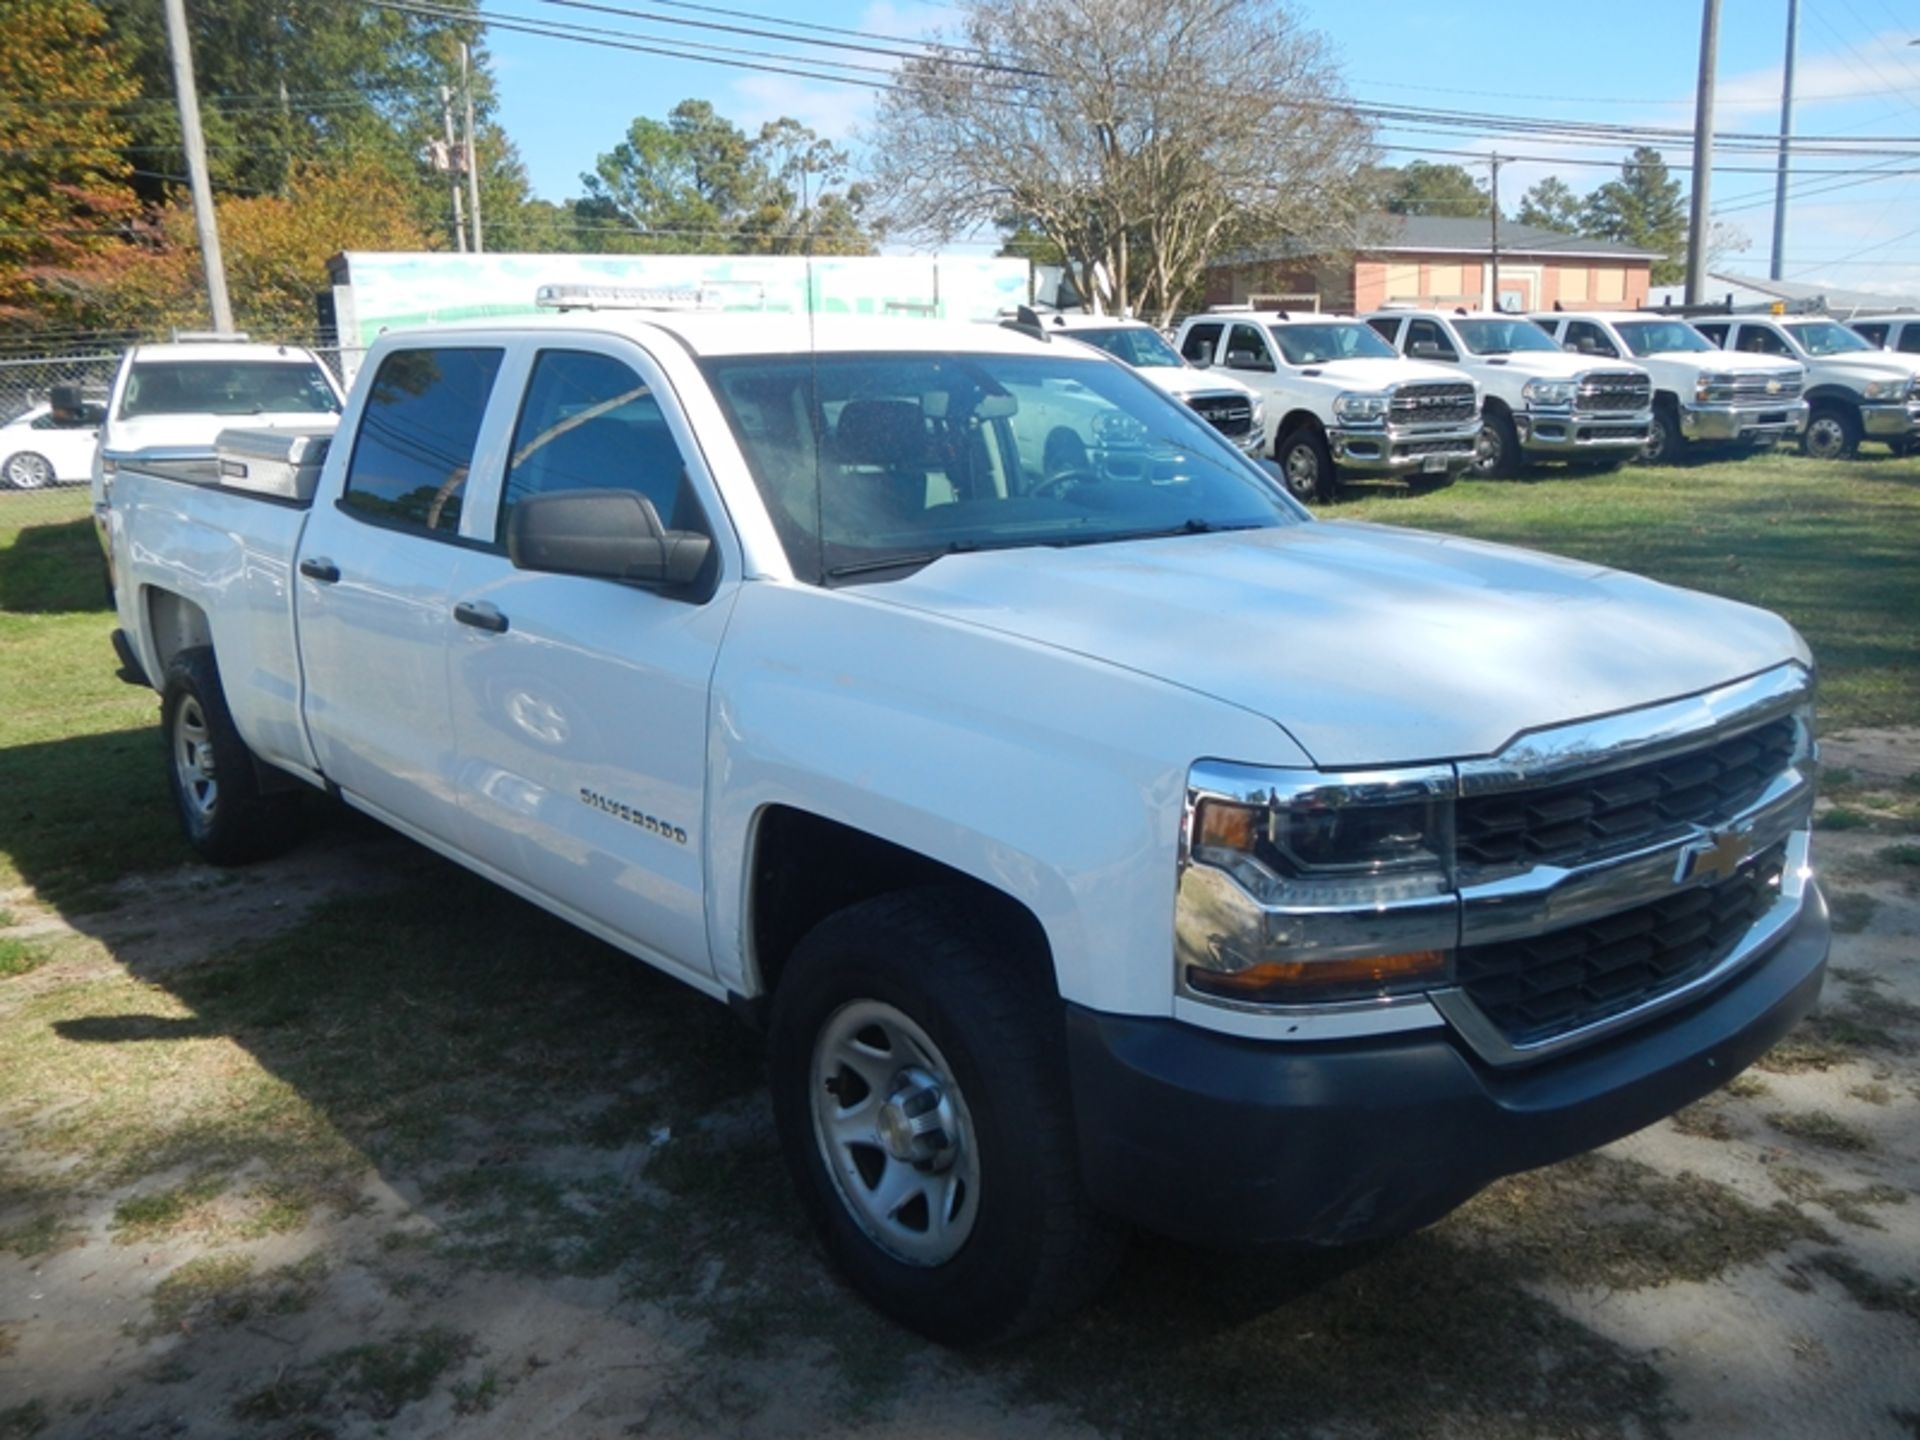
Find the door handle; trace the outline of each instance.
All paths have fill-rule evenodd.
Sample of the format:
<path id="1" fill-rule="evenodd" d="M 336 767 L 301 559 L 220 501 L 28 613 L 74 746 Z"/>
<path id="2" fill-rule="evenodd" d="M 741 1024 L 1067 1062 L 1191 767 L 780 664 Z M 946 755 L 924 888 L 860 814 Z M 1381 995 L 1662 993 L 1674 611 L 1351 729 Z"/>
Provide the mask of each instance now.
<path id="1" fill-rule="evenodd" d="M 508 618 L 493 605 L 487 602 L 461 601 L 454 606 L 454 616 L 457 622 L 494 633 L 505 633 L 509 627 Z"/>
<path id="2" fill-rule="evenodd" d="M 337 566 L 329 559 L 322 557 L 311 557 L 300 560 L 298 568 L 301 575 L 321 583 L 329 584 L 336 583 L 340 578 L 340 572 Z"/>

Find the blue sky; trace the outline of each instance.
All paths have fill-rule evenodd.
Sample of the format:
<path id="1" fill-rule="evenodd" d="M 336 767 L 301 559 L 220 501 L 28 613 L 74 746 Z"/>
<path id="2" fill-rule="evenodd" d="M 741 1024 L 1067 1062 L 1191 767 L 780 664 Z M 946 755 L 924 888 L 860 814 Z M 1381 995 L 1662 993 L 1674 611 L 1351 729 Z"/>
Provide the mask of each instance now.
<path id="1" fill-rule="evenodd" d="M 1300 14 L 1330 39 L 1352 94 L 1362 100 L 1537 117 L 1690 127 L 1700 19 L 1697 0 L 1632 0 L 1558 5 L 1527 0 L 1299 0 Z M 521 149 L 537 193 L 553 200 L 580 193 L 579 174 L 616 143 L 635 115 L 663 116 L 680 98 L 699 97 L 748 130 L 782 113 L 859 150 L 871 114 L 872 92 L 853 86 L 594 47 L 496 29 L 491 34 L 503 124 Z M 1861 138 L 1920 138 L 1920 24 L 1920 5 L 1910 0 L 1801 0 L 1795 132 Z M 1785 271 L 1789 277 L 1854 288 L 1920 292 L 1920 172 L 1800 181 L 1808 193 L 1790 205 Z M 1786 0 L 1723 0 L 1715 130 L 1772 133 L 1777 130 Z M 1516 138 L 1392 131 L 1379 136 L 1389 162 L 1417 158 L 1394 144 L 1538 156 L 1503 166 L 1501 183 L 1508 210 L 1524 188 L 1550 173 L 1582 192 L 1615 173 L 1587 161 L 1616 162 L 1624 152 Z M 711 0 L 726 8 L 913 39 L 954 28 L 956 11 L 911 0 Z M 1765 155 L 1723 156 L 1710 189 L 1716 216 L 1752 242 L 1721 267 L 1764 275 L 1772 227 L 1772 175 Z M 548 0 L 485 0 L 486 13 L 597 25 L 634 34 L 806 56 L 827 53 L 800 46 L 557 7 Z M 1798 162 L 1799 168 L 1920 170 L 1915 161 L 1825 157 Z M 646 5 L 646 0 L 605 0 L 609 5 L 709 21 L 725 17 Z M 1668 162 L 1683 170 L 1685 150 L 1673 150 Z"/>

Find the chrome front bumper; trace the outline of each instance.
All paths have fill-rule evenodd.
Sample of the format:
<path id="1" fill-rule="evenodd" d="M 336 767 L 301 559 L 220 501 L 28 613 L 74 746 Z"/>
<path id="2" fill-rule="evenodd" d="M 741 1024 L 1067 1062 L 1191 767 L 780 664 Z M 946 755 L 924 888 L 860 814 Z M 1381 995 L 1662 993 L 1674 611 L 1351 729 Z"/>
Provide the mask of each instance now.
<path id="1" fill-rule="evenodd" d="M 1898 438 L 1920 431 L 1920 403 L 1896 403 L 1892 404 L 1864 404 L 1859 407 L 1864 434 L 1878 438 Z"/>
<path id="2" fill-rule="evenodd" d="M 1332 458 L 1337 468 L 1355 474 L 1390 475 L 1458 472 L 1471 462 L 1481 425 L 1477 418 L 1465 426 L 1366 429 L 1335 427 L 1326 432 Z"/>
<path id="3" fill-rule="evenodd" d="M 1564 458 L 1577 455 L 1635 453 L 1647 444 L 1652 418 L 1651 411 L 1578 413 L 1571 411 L 1518 411 L 1512 417 L 1525 455 Z"/>
<path id="4" fill-rule="evenodd" d="M 1716 404 L 1682 405 L 1680 413 L 1682 435 L 1688 440 L 1733 441 L 1793 437 L 1805 430 L 1810 408 L 1805 400 L 1797 399 L 1776 404 Z"/>

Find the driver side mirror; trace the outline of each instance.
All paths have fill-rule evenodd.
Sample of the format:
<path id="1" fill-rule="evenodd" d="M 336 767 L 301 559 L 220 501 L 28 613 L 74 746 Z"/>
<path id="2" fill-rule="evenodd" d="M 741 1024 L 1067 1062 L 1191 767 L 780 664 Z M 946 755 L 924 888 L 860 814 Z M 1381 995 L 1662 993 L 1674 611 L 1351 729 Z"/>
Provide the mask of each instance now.
<path id="1" fill-rule="evenodd" d="M 1231 368 L 1254 371 L 1272 371 L 1274 366 L 1271 360 L 1250 349 L 1233 349 L 1227 353 L 1227 365 Z"/>
<path id="2" fill-rule="evenodd" d="M 516 569 L 607 579 L 661 590 L 683 590 L 698 584 L 707 568 L 714 542 L 703 532 L 665 530 L 650 499 L 628 490 L 600 489 L 567 491 L 530 497 L 514 504 L 509 525 L 508 554 Z"/>
<path id="3" fill-rule="evenodd" d="M 1410 343 L 1408 350 L 1409 355 L 1421 358 L 1442 359 L 1454 359 L 1452 352 L 1444 350 L 1437 342 L 1421 340 Z"/>

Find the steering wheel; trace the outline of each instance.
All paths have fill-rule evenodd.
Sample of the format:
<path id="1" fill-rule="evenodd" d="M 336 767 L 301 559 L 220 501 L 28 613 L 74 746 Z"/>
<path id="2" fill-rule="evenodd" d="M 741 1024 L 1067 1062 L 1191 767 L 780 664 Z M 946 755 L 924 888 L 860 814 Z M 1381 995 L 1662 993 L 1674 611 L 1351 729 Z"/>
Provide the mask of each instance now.
<path id="1" fill-rule="evenodd" d="M 1064 494 L 1082 485 L 1103 483 L 1104 477 L 1090 465 L 1063 466 L 1048 474 L 1032 486 L 1028 493 L 1032 497 L 1050 497 Z"/>

